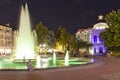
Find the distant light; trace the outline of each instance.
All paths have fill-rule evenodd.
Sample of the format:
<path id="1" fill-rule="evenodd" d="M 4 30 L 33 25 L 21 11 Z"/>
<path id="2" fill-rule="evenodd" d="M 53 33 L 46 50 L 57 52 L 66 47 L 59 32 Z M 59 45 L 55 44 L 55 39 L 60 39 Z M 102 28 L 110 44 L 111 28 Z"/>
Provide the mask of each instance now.
<path id="1" fill-rule="evenodd" d="M 103 15 L 99 15 L 98 18 L 98 20 L 103 20 Z"/>

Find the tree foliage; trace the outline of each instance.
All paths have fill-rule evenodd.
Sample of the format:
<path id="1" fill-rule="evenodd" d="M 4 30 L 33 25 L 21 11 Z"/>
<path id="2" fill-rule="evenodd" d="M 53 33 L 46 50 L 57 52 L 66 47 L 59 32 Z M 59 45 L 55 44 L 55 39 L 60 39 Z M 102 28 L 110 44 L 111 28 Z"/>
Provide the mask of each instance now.
<path id="1" fill-rule="evenodd" d="M 71 36 L 70 33 L 69 34 L 66 30 L 66 28 L 60 26 L 58 29 L 56 36 L 56 42 L 60 42 L 58 43 L 62 45 L 64 50 L 68 47 L 70 42 L 69 43 L 70 39 Z"/>
<path id="2" fill-rule="evenodd" d="M 116 10 L 118 11 L 113 11 L 108 14 L 105 16 L 105 20 L 107 23 L 109 27 L 110 28 L 106 28 L 105 31 L 101 32 L 100 37 L 102 38 L 105 45 L 108 50 L 115 52 L 120 52 L 120 10 Z"/>
<path id="3" fill-rule="evenodd" d="M 49 46 L 50 47 L 55 47 L 55 39 L 54 32 L 53 31 L 49 31 L 49 32 L 47 36 L 47 43 Z"/>
<path id="4" fill-rule="evenodd" d="M 67 32 L 65 28 L 60 26 L 58 29 L 56 36 L 56 43 L 57 43 L 61 44 L 64 48 L 64 50 L 68 49 L 72 51 L 79 50 L 81 48 L 85 48 L 86 50 L 90 49 L 88 48 L 92 46 L 93 45 L 89 43 L 81 40 L 77 40 L 75 35 L 73 35 L 68 32 Z"/>
<path id="5" fill-rule="evenodd" d="M 53 31 L 47 30 L 49 29 L 40 22 L 36 25 L 36 30 L 35 28 L 37 35 L 38 41 L 39 49 L 40 47 L 39 52 L 42 53 L 46 53 L 48 48 L 51 48 L 55 46 L 55 42 L 54 33 Z"/>
<path id="6" fill-rule="evenodd" d="M 47 37 L 49 33 L 48 29 L 40 22 L 36 25 L 36 30 L 35 28 L 37 35 L 38 39 L 38 43 L 41 44 L 46 43 Z"/>
<path id="7" fill-rule="evenodd" d="M 92 45 L 92 44 L 82 40 L 79 40 L 75 39 L 73 44 L 73 48 L 74 50 L 82 48 L 85 48 L 88 52 L 89 47 L 93 46 Z"/>

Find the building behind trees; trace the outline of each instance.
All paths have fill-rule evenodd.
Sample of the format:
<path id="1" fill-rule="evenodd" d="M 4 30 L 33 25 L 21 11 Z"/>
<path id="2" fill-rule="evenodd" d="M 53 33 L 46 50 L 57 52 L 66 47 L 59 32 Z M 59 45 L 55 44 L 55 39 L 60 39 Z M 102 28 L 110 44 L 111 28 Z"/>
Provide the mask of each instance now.
<path id="1" fill-rule="evenodd" d="M 103 43 L 103 41 L 100 37 L 100 33 L 106 29 L 104 28 L 109 28 L 109 26 L 107 25 L 108 24 L 103 21 L 103 17 L 101 14 L 98 18 L 98 23 L 95 24 L 91 27 L 93 28 L 81 29 L 80 29 L 76 32 L 78 33 L 75 33 L 77 39 L 80 40 L 86 41 L 92 44 L 93 46 L 89 49 L 89 53 L 92 55 L 104 55 L 104 54 L 106 51 L 105 47 Z"/>

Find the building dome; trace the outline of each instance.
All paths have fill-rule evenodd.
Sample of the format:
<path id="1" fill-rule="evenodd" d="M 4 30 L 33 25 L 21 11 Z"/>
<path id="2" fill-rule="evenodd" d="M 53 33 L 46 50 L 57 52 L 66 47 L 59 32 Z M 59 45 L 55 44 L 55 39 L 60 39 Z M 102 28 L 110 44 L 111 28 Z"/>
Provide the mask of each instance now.
<path id="1" fill-rule="evenodd" d="M 102 23 L 98 23 L 93 26 L 93 29 L 103 29 L 108 28 L 110 27 L 106 24 L 108 23 L 100 22 Z"/>

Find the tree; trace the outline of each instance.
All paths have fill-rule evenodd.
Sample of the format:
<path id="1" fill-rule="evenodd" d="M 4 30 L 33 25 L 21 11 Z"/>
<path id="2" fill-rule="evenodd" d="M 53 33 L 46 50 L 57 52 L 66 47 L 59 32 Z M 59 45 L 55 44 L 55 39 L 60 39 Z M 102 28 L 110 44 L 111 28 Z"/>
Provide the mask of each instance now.
<path id="1" fill-rule="evenodd" d="M 48 39 L 47 41 L 49 33 L 49 32 L 47 28 L 44 26 L 43 25 L 40 21 L 36 26 L 36 30 L 35 28 L 37 34 L 38 42 L 39 49 L 39 53 L 46 53 L 48 45 L 47 44 Z"/>
<path id="2" fill-rule="evenodd" d="M 85 47 L 88 54 L 89 52 L 89 48 L 92 47 L 92 44 L 85 41 L 84 44 L 84 49 Z"/>
<path id="3" fill-rule="evenodd" d="M 40 22 L 36 25 L 36 30 L 35 28 L 37 35 L 38 39 L 38 43 L 41 44 L 46 43 L 47 38 L 46 40 L 48 33 L 49 35 L 49 32 L 47 28 Z"/>
<path id="4" fill-rule="evenodd" d="M 84 48 L 88 51 L 89 51 L 89 47 L 93 46 L 92 45 L 92 44 L 82 40 L 79 40 L 75 39 L 73 45 L 72 45 L 74 50 L 77 49 Z"/>
<path id="5" fill-rule="evenodd" d="M 79 53 L 79 49 L 86 49 L 87 53 L 89 53 L 89 49 L 92 45 L 92 44 L 82 40 L 78 40 L 75 35 L 71 35 L 70 37 L 69 35 L 69 43 L 71 51 L 71 53 L 76 52 L 77 52 L 78 55 Z"/>
<path id="6" fill-rule="evenodd" d="M 70 33 L 67 32 L 65 28 L 60 26 L 58 29 L 56 36 L 56 43 L 60 43 L 58 44 L 62 45 L 64 51 L 65 50 L 70 47 L 69 46 L 70 41 L 69 43 L 70 37 Z"/>
<path id="7" fill-rule="evenodd" d="M 55 39 L 54 32 L 53 31 L 49 31 L 48 35 L 47 36 L 47 42 L 48 46 L 53 48 L 54 46 L 55 48 Z"/>
<path id="8" fill-rule="evenodd" d="M 113 11 L 108 14 L 105 16 L 105 20 L 107 23 L 109 27 L 110 28 L 106 28 L 105 31 L 101 32 L 100 36 L 103 40 L 104 45 L 105 45 L 107 50 L 109 50 L 118 54 L 120 51 L 120 10 L 116 10 L 118 11 Z"/>

